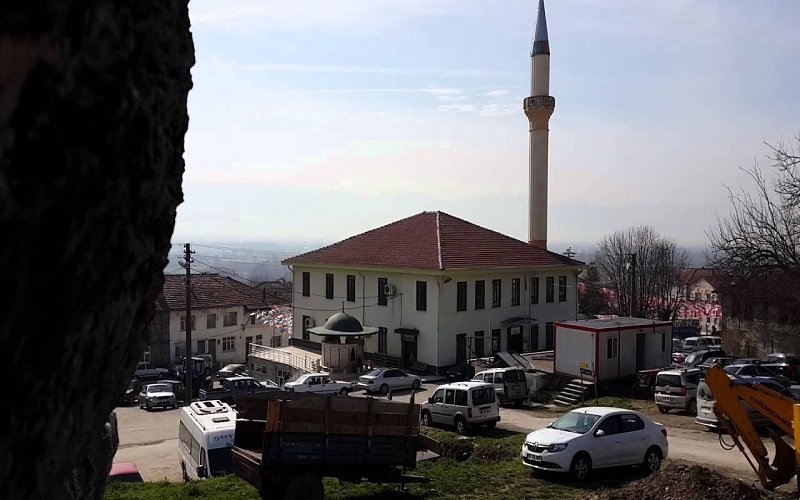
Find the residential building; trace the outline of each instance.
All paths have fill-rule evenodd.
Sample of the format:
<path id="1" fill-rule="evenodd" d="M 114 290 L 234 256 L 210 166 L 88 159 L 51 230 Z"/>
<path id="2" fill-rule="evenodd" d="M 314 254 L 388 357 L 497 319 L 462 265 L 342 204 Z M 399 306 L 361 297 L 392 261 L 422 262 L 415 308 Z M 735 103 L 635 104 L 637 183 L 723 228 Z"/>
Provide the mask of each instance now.
<path id="1" fill-rule="evenodd" d="M 280 330 L 257 319 L 258 313 L 280 308 L 280 303 L 276 303 L 263 291 L 240 282 L 232 278 L 213 274 L 193 274 L 191 278 L 191 301 L 192 353 L 210 353 L 217 364 L 242 363 L 246 360 L 246 345 L 250 343 L 280 346 L 272 337 L 287 339 L 282 344 L 288 344 L 288 333 L 281 334 Z M 163 289 L 156 302 L 156 312 L 149 331 L 148 344 L 143 355 L 156 366 L 171 367 L 185 354 L 186 302 L 185 274 L 166 275 Z M 286 315 L 291 312 L 286 308 Z"/>
<path id="2" fill-rule="evenodd" d="M 293 337 L 311 345 L 322 341 L 307 329 L 324 323 L 329 316 L 343 309 L 360 320 L 363 325 L 381 328 L 379 333 L 366 339 L 365 354 L 386 363 L 407 367 L 427 365 L 431 371 L 456 364 L 469 358 L 506 350 L 524 352 L 553 349 L 554 322 L 576 319 L 576 278 L 583 263 L 476 225 L 442 212 L 424 212 L 328 246 L 284 261 L 293 271 Z"/>
<path id="3" fill-rule="evenodd" d="M 680 302 L 676 310 L 675 316 L 676 324 L 687 325 L 699 325 L 699 332 L 703 334 L 717 334 L 722 330 L 723 314 L 723 308 L 717 290 L 717 286 L 720 282 L 721 276 L 718 270 L 706 268 L 694 268 L 681 271 L 679 279 L 682 286 Z"/>

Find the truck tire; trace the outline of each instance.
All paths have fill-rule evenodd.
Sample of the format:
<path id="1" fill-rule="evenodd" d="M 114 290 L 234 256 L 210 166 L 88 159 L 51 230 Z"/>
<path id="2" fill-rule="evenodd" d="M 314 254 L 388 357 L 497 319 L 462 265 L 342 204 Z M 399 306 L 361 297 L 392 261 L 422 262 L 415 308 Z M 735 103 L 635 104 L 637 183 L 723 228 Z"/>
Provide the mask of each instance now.
<path id="1" fill-rule="evenodd" d="M 283 500 L 324 500 L 324 489 L 321 476 L 314 473 L 302 473 L 289 478 L 285 486 Z"/>

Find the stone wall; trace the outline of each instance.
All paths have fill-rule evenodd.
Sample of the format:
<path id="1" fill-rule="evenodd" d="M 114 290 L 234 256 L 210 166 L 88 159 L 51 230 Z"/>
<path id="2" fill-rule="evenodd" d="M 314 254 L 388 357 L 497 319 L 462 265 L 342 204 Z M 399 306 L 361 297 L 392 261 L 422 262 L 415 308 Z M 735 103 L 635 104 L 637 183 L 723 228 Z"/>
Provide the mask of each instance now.
<path id="1" fill-rule="evenodd" d="M 0 414 L 0 499 L 100 498 L 116 442 L 114 426 L 106 423 L 127 382 L 141 350 L 160 286 L 178 204 L 182 201 L 183 145 L 188 122 L 186 103 L 194 60 L 186 0 L 44 0 L 33 2 L 5 1 L 0 18 L 0 226 L 3 236 L 0 253 L 3 299 L 0 306 L 0 345 L 6 378 L 3 410 Z"/>

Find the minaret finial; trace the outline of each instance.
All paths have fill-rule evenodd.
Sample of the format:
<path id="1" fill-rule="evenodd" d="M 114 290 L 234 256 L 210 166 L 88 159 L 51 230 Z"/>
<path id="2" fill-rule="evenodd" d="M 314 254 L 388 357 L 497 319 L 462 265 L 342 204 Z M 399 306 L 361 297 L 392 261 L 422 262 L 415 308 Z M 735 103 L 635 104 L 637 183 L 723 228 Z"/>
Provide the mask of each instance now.
<path id="1" fill-rule="evenodd" d="M 550 55 L 546 18 L 545 13 L 544 0 L 539 0 L 538 12 L 534 38 L 531 56 L 534 56 L 542 54 Z"/>

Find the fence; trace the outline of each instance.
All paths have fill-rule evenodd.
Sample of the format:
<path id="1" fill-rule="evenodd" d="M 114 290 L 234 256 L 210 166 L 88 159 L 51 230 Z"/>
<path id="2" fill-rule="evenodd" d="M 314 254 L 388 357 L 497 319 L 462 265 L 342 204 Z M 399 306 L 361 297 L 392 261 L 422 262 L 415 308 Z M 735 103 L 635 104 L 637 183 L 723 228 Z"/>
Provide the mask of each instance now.
<path id="1" fill-rule="evenodd" d="M 319 371 L 319 364 L 315 359 L 308 356 L 302 356 L 277 348 L 273 348 L 266 346 L 251 343 L 249 346 L 249 355 L 256 358 L 286 365 L 310 373 Z"/>

